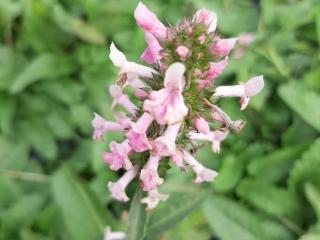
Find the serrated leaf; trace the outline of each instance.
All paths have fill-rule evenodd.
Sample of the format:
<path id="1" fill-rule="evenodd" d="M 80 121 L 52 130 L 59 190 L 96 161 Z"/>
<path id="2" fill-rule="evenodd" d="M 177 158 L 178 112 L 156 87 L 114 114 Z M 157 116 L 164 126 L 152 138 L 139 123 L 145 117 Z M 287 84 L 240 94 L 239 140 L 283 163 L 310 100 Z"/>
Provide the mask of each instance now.
<path id="1" fill-rule="evenodd" d="M 161 206 L 154 210 L 150 216 L 150 220 L 147 229 L 147 235 L 148 239 L 154 239 L 155 236 L 163 232 L 172 227 L 187 216 L 198 207 L 199 207 L 207 195 L 208 194 L 201 192 L 195 193 L 187 193 L 171 194 L 170 198 Z"/>
<path id="2" fill-rule="evenodd" d="M 281 98 L 295 111 L 301 116 L 301 118 L 317 130 L 320 131 L 320 107 L 319 109 L 320 96 L 313 91 L 306 88 L 306 86 L 301 82 L 291 82 L 281 86 L 278 92 Z"/>
<path id="3" fill-rule="evenodd" d="M 265 179 L 272 182 L 276 182 L 280 180 L 287 175 L 289 171 L 295 160 L 299 158 L 304 150 L 307 149 L 307 145 L 295 145 L 297 146 L 292 146 L 284 148 L 274 151 L 268 155 L 258 158 L 251 162 L 248 166 L 248 170 L 250 175 Z"/>
<path id="4" fill-rule="evenodd" d="M 54 197 L 61 210 L 65 224 L 73 239 L 80 240 L 97 239 L 103 235 L 103 231 L 106 225 L 114 225 L 114 221 L 107 209 L 104 209 L 100 202 L 96 198 L 93 192 L 90 191 L 73 176 L 71 169 L 65 165 L 52 177 L 52 188 Z"/>
<path id="5" fill-rule="evenodd" d="M 126 240 L 141 240 L 144 238 L 146 229 L 147 217 L 147 213 L 142 203 L 140 202 L 143 195 L 143 190 L 139 187 L 138 187 L 131 204 L 129 215 L 128 227 Z"/>
<path id="6" fill-rule="evenodd" d="M 213 233 L 223 240 L 258 240 L 288 240 L 293 239 L 290 233 L 282 226 L 278 223 L 266 218 L 260 216 L 252 212 L 242 204 L 233 201 L 225 197 L 215 196 L 207 199 L 204 205 L 204 213 L 213 232 Z"/>
<path id="7" fill-rule="evenodd" d="M 296 161 L 296 162 L 293 168 L 290 173 L 290 175 L 288 181 L 289 185 L 291 188 L 295 188 L 299 187 L 302 183 L 308 182 L 312 183 L 317 186 L 320 187 L 320 168 L 316 166 L 320 166 L 320 139 L 318 139 L 311 145 L 307 151 L 306 150 L 300 159 L 300 160 Z"/>
<path id="8" fill-rule="evenodd" d="M 296 195 L 288 190 L 284 188 L 279 188 L 272 184 L 262 180 L 256 179 L 245 179 L 240 182 L 240 184 L 237 188 L 237 192 L 241 198 L 247 201 L 255 207 L 277 217 L 296 217 L 299 213 L 300 207 L 298 199 Z"/>

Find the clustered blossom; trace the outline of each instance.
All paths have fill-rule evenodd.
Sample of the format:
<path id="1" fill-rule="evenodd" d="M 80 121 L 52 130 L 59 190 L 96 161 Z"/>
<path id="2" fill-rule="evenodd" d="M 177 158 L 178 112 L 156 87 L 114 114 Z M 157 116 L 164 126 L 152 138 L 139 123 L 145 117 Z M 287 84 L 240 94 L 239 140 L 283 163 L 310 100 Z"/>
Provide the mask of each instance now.
<path id="1" fill-rule="evenodd" d="M 264 86 L 263 76 L 256 76 L 245 82 L 229 86 L 217 86 L 216 81 L 227 67 L 230 53 L 238 41 L 244 46 L 252 40 L 249 35 L 238 38 L 223 38 L 216 33 L 217 17 L 215 13 L 204 9 L 198 10 L 192 18 L 180 21 L 175 27 L 165 25 L 159 21 L 156 15 L 140 2 L 136 8 L 134 14 L 137 24 L 144 32 L 147 46 L 139 59 L 151 65 L 150 67 L 138 64 L 128 60 L 113 42 L 110 47 L 110 59 L 119 71 L 119 77 L 117 82 L 109 87 L 109 92 L 113 99 L 112 108 L 115 113 L 115 122 L 107 121 L 96 113 L 92 123 L 94 130 L 93 139 L 100 140 L 110 131 L 117 131 L 123 133 L 125 140 L 119 143 L 112 141 L 110 145 L 110 152 L 103 152 L 103 160 L 114 172 L 124 168 L 125 172 L 118 181 L 107 183 L 111 196 L 115 199 L 125 202 L 130 200 L 126 193 L 126 188 L 134 179 L 138 179 L 142 190 L 149 194 L 140 201 L 147 205 L 147 210 L 153 209 L 159 202 L 167 200 L 168 196 L 157 191 L 165 180 L 165 173 L 168 169 L 169 161 L 183 171 L 190 169 L 195 173 L 194 183 L 212 182 L 219 173 L 204 166 L 194 156 L 195 152 L 205 143 L 211 143 L 213 153 L 219 153 L 222 141 L 232 132 L 239 132 L 245 124 L 242 120 L 233 121 L 217 104 L 219 99 L 225 97 L 236 97 L 240 99 L 240 109 L 244 110 L 248 105 L 250 98 L 258 94 Z M 125 93 L 129 87 L 134 91 L 133 96 L 129 96 Z"/>

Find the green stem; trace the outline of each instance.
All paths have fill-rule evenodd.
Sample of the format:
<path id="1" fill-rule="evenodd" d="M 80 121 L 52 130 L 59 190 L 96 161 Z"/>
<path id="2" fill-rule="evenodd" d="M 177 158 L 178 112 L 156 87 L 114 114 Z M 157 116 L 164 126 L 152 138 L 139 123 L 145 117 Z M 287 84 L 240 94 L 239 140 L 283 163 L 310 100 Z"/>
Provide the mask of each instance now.
<path id="1" fill-rule="evenodd" d="M 145 234 L 146 230 L 146 226 L 148 218 L 147 213 L 145 209 L 145 206 L 141 203 L 141 199 L 143 196 L 143 192 L 139 185 L 132 201 L 129 213 L 128 229 L 127 234 L 127 240 L 140 240 L 144 239 Z"/>

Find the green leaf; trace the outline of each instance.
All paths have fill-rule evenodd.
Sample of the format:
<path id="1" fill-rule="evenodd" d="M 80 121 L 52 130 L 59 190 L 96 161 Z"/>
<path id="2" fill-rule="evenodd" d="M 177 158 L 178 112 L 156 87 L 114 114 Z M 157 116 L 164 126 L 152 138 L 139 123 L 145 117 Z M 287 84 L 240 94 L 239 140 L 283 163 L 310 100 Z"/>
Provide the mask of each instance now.
<path id="1" fill-rule="evenodd" d="M 318 223 L 318 225 L 311 227 L 311 229 L 306 233 L 302 235 L 299 239 L 300 240 L 319 240 L 320 238 L 320 226 Z"/>
<path id="2" fill-rule="evenodd" d="M 316 213 L 319 222 L 320 220 L 320 193 L 319 188 L 317 188 L 313 185 L 309 183 L 308 182 L 305 186 L 305 189 L 306 195 L 309 201 L 313 207 Z"/>
<path id="3" fill-rule="evenodd" d="M 277 187 L 265 181 L 257 179 L 243 179 L 237 189 L 237 193 L 239 194 L 241 198 L 246 200 L 250 203 L 255 207 L 277 217 L 285 217 L 283 216 L 294 217 L 299 215 L 300 205 L 297 196 L 292 192 L 286 189 Z"/>
<path id="4" fill-rule="evenodd" d="M 146 229 L 147 217 L 147 213 L 142 203 L 140 202 L 143 195 L 143 190 L 139 187 L 138 187 L 131 204 L 129 215 L 128 227 L 126 240 L 142 240 L 144 237 Z"/>
<path id="5" fill-rule="evenodd" d="M 154 239 L 156 235 L 157 235 L 167 230 L 172 227 L 183 219 L 196 209 L 196 208 L 200 206 L 202 202 L 205 198 L 207 194 L 202 192 L 198 192 L 196 193 L 181 193 L 171 194 L 169 199 L 163 205 L 158 207 L 154 211 L 150 216 L 150 220 L 147 229 L 147 235 L 148 239 Z"/>
<path id="6" fill-rule="evenodd" d="M 49 54 L 40 55 L 36 58 L 28 65 L 26 67 L 18 76 L 14 81 L 10 88 L 10 92 L 13 94 L 18 94 L 31 84 L 35 82 L 40 80 L 51 79 L 67 73 L 73 70 L 73 66 L 69 62 L 67 58 L 59 58 L 56 56 Z"/>
<path id="7" fill-rule="evenodd" d="M 114 225 L 115 222 L 109 213 L 96 198 L 93 192 L 90 191 L 74 177 L 70 169 L 65 165 L 52 177 L 52 188 L 55 200 L 61 209 L 64 221 L 73 239 L 78 240 L 82 240 L 95 239 L 101 237 L 104 229 L 106 225 Z"/>
<path id="8" fill-rule="evenodd" d="M 207 199 L 204 205 L 204 213 L 213 232 L 213 233 L 223 240 L 232 240 L 236 239 L 241 240 L 280 240 L 286 240 L 293 239 L 291 235 L 282 225 L 267 218 L 265 218 L 252 212 L 242 204 L 233 201 L 225 197 L 214 196 Z"/>
<path id="9" fill-rule="evenodd" d="M 287 175 L 289 171 L 295 160 L 299 158 L 305 149 L 307 149 L 307 145 L 295 145 L 297 146 L 292 146 L 280 149 L 273 152 L 265 156 L 258 158 L 251 162 L 248 166 L 248 170 L 250 175 L 265 179 L 272 182 L 276 182 L 280 180 Z"/>
<path id="10" fill-rule="evenodd" d="M 290 175 L 288 181 L 289 185 L 291 188 L 295 188 L 299 187 L 302 183 L 308 182 L 312 183 L 318 187 L 320 187 L 320 168 L 316 166 L 320 166 L 320 139 L 317 139 L 302 156 L 300 160 L 296 162 L 293 168 L 290 173 Z"/>
<path id="11" fill-rule="evenodd" d="M 319 109 L 320 96 L 313 91 L 306 88 L 304 84 L 300 82 L 291 82 L 281 86 L 278 91 L 281 98 L 295 111 L 301 116 L 301 118 L 317 130 L 320 131 L 320 107 Z"/>
<path id="12" fill-rule="evenodd" d="M 19 229 L 30 226 L 35 218 L 39 213 L 41 211 L 41 207 L 44 202 L 45 195 L 36 194 L 27 195 L 22 197 L 18 201 L 13 203 L 1 217 L 2 219 L 1 226 L 2 224 L 0 235 L 0 239 L 17 239 L 17 226 L 19 226 Z"/>
<path id="13" fill-rule="evenodd" d="M 232 190 L 236 185 L 241 177 L 244 167 L 244 162 L 240 159 L 236 159 L 233 155 L 229 155 L 223 159 L 222 166 L 220 170 L 219 169 L 219 174 L 213 183 L 215 190 L 219 191 L 220 192 L 226 192 Z"/>

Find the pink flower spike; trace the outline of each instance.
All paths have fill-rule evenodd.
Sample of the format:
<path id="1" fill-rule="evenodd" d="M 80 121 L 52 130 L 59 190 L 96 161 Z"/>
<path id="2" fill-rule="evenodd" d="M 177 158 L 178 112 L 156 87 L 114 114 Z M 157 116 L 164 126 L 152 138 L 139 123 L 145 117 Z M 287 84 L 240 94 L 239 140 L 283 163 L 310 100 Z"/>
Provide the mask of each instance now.
<path id="1" fill-rule="evenodd" d="M 94 118 L 91 123 L 92 123 L 92 127 L 94 128 L 93 139 L 96 140 L 101 140 L 103 136 L 104 133 L 110 131 L 123 131 L 124 129 L 120 124 L 113 122 L 107 121 L 98 114 L 96 113 L 94 113 Z"/>
<path id="2" fill-rule="evenodd" d="M 165 194 L 163 194 L 159 193 L 157 189 L 156 189 L 148 192 L 148 197 L 143 198 L 141 199 L 141 203 L 143 203 L 147 204 L 146 211 L 149 211 L 153 209 L 158 205 L 160 201 L 166 201 L 169 197 L 169 195 Z"/>
<path id="3" fill-rule="evenodd" d="M 215 12 L 209 11 L 205 9 L 201 9 L 197 11 L 193 19 L 193 20 L 197 22 L 197 23 L 202 22 L 209 25 L 208 32 L 213 32 L 216 30 L 217 24 L 217 16 Z"/>
<path id="4" fill-rule="evenodd" d="M 158 168 L 159 162 L 161 159 L 161 157 L 159 156 L 150 155 L 148 162 L 147 162 L 143 168 L 140 173 L 140 182 L 141 186 L 144 191 L 150 191 L 156 189 L 163 183 L 163 179 L 159 177 L 157 170 Z"/>
<path id="5" fill-rule="evenodd" d="M 225 57 L 224 59 L 218 62 L 214 63 L 210 63 L 210 65 L 209 69 L 207 73 L 207 79 L 211 81 L 220 76 L 223 71 L 227 65 L 228 63 L 228 57 Z"/>
<path id="6" fill-rule="evenodd" d="M 190 50 L 185 46 L 181 45 L 176 48 L 176 52 L 180 58 L 180 59 L 184 61 L 189 56 L 190 52 Z"/>
<path id="7" fill-rule="evenodd" d="M 237 85 L 231 86 L 219 86 L 215 91 L 214 96 L 219 97 L 239 97 L 241 98 L 240 103 L 241 101 L 241 110 L 243 110 L 247 107 L 250 97 L 257 95 L 263 89 L 264 85 L 264 83 L 263 76 L 257 76 L 252 78 L 245 83 Z"/>
<path id="8" fill-rule="evenodd" d="M 156 15 L 152 12 L 141 2 L 139 2 L 139 3 L 135 10 L 134 15 L 135 18 L 138 26 L 144 30 L 144 31 L 149 32 L 159 39 L 165 39 L 167 36 L 167 29 L 158 19 Z"/>
<path id="9" fill-rule="evenodd" d="M 175 141 L 179 130 L 181 125 L 181 123 L 176 123 L 178 124 L 170 125 L 168 126 L 164 134 L 161 136 L 155 139 L 152 144 L 153 148 L 153 153 L 158 156 L 168 156 L 175 155 L 176 153 L 176 146 Z"/>
<path id="10" fill-rule="evenodd" d="M 123 94 L 122 90 L 119 86 L 114 84 L 109 86 L 109 92 L 112 97 L 113 97 L 112 108 L 114 108 L 117 104 L 123 106 L 131 115 L 135 116 L 137 108 L 130 100 L 127 95 Z"/>
<path id="11" fill-rule="evenodd" d="M 158 72 L 153 69 L 127 60 L 125 56 L 120 50 L 116 48 L 116 47 L 113 42 L 110 46 L 110 52 L 109 57 L 115 66 L 119 68 L 119 73 L 122 74 L 126 73 L 131 80 L 137 78 L 141 76 L 148 78 L 152 78 L 154 74 L 158 74 Z"/>
<path id="12" fill-rule="evenodd" d="M 144 51 L 140 58 L 140 60 L 147 62 L 149 64 L 153 64 L 157 62 L 162 59 L 162 55 L 161 57 L 160 52 L 162 49 L 158 41 L 151 33 L 145 32 L 145 38 L 148 46 Z"/>
<path id="13" fill-rule="evenodd" d="M 188 152 L 184 150 L 183 153 L 184 159 L 191 167 L 196 174 L 196 179 L 194 179 L 194 182 L 198 184 L 199 184 L 204 181 L 211 182 L 215 179 L 214 178 L 219 174 L 216 171 L 209 169 L 205 167 L 200 163 Z"/>
<path id="14" fill-rule="evenodd" d="M 126 233 L 122 232 L 113 232 L 111 231 L 111 227 L 109 226 L 107 226 L 104 231 L 104 240 L 124 240 L 126 237 Z"/>
<path id="15" fill-rule="evenodd" d="M 198 118 L 193 119 L 193 123 L 196 129 L 200 132 L 205 134 L 210 132 L 209 124 L 208 123 L 205 119 L 201 117 L 196 117 Z"/>
<path id="16" fill-rule="evenodd" d="M 108 187 L 112 197 L 113 198 L 119 201 L 126 202 L 129 200 L 129 199 L 125 192 L 125 189 L 129 183 L 133 180 L 138 173 L 139 168 L 137 167 L 139 166 L 134 166 L 129 170 L 116 182 L 110 182 L 108 183 Z"/>
<path id="17" fill-rule="evenodd" d="M 128 140 L 130 145 L 136 153 L 137 152 L 143 152 L 148 150 L 152 147 L 146 135 L 146 133 L 150 125 L 154 119 L 151 115 L 145 112 L 139 119 L 136 123 L 132 123 L 132 129 L 127 132 L 126 136 Z"/>
<path id="18" fill-rule="evenodd" d="M 110 143 L 110 147 L 111 153 L 105 152 L 103 154 L 104 161 L 109 165 L 110 169 L 115 170 L 115 171 L 121 169 L 119 168 L 124 168 L 128 170 L 132 168 L 132 164 L 129 159 L 128 156 L 131 151 L 131 147 L 129 146 L 128 141 L 124 141 L 120 144 L 113 141 Z"/>
<path id="19" fill-rule="evenodd" d="M 164 88 L 157 91 L 152 91 L 149 96 L 149 99 L 145 100 L 143 107 L 143 110 L 148 112 L 155 118 L 158 123 L 162 125 L 169 124 L 174 124 L 182 121 L 187 114 L 189 109 L 185 105 L 182 93 L 185 83 L 184 74 L 185 68 L 182 63 L 177 62 L 169 66 L 166 72 L 164 82 Z"/>
<path id="20" fill-rule="evenodd" d="M 212 54 L 217 56 L 222 57 L 229 55 L 230 52 L 235 45 L 238 39 L 239 38 L 230 38 L 226 39 L 220 39 L 215 43 L 211 46 L 210 46 L 209 50 Z"/>

